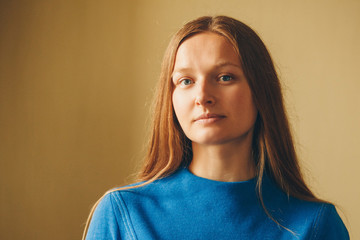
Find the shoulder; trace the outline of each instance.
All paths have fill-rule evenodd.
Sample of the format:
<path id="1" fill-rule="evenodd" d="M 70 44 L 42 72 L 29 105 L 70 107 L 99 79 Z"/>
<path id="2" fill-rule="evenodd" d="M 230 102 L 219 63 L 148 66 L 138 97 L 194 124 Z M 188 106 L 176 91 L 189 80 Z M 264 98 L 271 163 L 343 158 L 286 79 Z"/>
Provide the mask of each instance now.
<path id="1" fill-rule="evenodd" d="M 117 218 L 115 213 L 113 209 L 113 205 L 112 198 L 110 194 L 106 194 L 100 199 L 92 216 L 88 231 L 87 233 L 86 240 L 99 239 L 119 239 L 119 233 L 117 225 Z"/>
<path id="2" fill-rule="evenodd" d="M 347 230 L 334 205 L 326 202 L 321 202 L 307 201 L 288 196 L 283 192 L 276 185 L 269 181 L 265 186 L 266 188 L 264 194 L 266 205 L 275 219 L 279 220 L 279 223 L 294 231 L 294 232 L 307 237 L 306 239 L 319 240 L 345 240 L 350 238 Z"/>
<path id="3" fill-rule="evenodd" d="M 349 235 L 347 230 L 334 205 L 326 203 L 321 203 L 319 207 L 317 217 L 314 221 L 313 228 L 313 234 L 312 239 L 316 240 L 320 239 L 339 240 L 344 240 L 349 239 Z"/>
<path id="4" fill-rule="evenodd" d="M 302 236 L 306 236 L 306 239 L 317 240 L 349 240 L 349 235 L 347 230 L 334 205 L 329 203 L 317 202 L 313 202 L 290 198 L 286 207 L 281 209 L 284 211 L 284 213 L 277 215 L 287 220 L 287 226 L 297 234 Z"/>
<path id="5" fill-rule="evenodd" d="M 86 238 L 86 240 L 105 239 L 125 239 L 125 235 L 133 235 L 134 233 L 131 227 L 130 221 L 127 217 L 128 215 L 119 191 L 112 191 L 114 190 L 108 192 L 100 198 L 92 216 L 91 219 Z"/>
<path id="6" fill-rule="evenodd" d="M 174 185 L 174 179 L 178 175 L 174 174 L 164 178 L 160 179 L 148 184 L 144 184 L 144 182 L 140 182 L 110 190 L 100 198 L 97 204 L 90 223 L 87 235 L 86 240 L 105 239 L 136 239 L 136 235 L 133 226 L 136 225 L 138 220 L 147 212 L 154 210 L 147 206 L 154 206 L 154 203 L 158 202 L 166 196 L 169 196 L 175 187 L 170 185 Z"/>

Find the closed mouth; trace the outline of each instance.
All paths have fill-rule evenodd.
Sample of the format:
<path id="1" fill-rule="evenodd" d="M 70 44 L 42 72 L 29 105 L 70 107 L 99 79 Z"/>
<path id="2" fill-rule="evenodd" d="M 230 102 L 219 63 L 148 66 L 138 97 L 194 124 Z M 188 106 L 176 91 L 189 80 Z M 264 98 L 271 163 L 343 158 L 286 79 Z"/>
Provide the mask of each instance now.
<path id="1" fill-rule="evenodd" d="M 197 117 L 194 121 L 202 121 L 209 120 L 213 119 L 213 120 L 225 118 L 225 116 L 223 115 L 218 114 L 214 114 L 206 113 L 208 114 L 203 114 Z"/>

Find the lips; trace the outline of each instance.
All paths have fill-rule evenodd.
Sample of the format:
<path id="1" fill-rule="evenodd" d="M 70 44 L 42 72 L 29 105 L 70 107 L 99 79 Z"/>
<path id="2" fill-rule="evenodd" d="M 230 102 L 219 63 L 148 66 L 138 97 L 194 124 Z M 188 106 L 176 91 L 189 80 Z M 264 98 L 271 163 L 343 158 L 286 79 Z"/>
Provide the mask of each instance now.
<path id="1" fill-rule="evenodd" d="M 206 114 L 202 114 L 196 118 L 195 119 L 194 121 L 197 122 L 212 122 L 223 119 L 224 118 L 226 117 L 224 115 L 208 113 L 204 113 Z"/>

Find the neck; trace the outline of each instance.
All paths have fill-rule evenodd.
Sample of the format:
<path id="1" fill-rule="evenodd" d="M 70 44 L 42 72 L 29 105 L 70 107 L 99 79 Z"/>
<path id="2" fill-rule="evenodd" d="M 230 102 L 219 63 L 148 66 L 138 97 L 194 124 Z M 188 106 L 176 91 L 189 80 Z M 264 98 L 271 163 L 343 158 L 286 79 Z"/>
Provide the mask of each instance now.
<path id="1" fill-rule="evenodd" d="M 193 158 L 189 168 L 191 172 L 198 176 L 214 180 L 228 182 L 232 182 L 249 180 L 255 176 L 255 165 L 252 158 L 251 147 L 251 139 L 247 141 L 239 143 L 234 142 L 230 143 L 214 145 L 203 145 L 195 143 L 192 143 L 193 153 Z"/>

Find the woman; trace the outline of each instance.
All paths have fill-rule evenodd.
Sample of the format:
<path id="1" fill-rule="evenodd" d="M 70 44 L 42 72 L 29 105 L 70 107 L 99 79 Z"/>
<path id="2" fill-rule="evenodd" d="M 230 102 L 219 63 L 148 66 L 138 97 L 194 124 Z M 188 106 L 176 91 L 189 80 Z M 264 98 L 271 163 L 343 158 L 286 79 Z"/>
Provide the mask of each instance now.
<path id="1" fill-rule="evenodd" d="M 165 54 L 155 104 L 151 139 L 144 166 L 140 174 L 140 183 L 110 191 L 98 201 L 85 239 L 308 239 L 349 239 L 348 233 L 333 205 L 317 198 L 306 185 L 301 174 L 283 102 L 280 84 L 270 56 L 264 44 L 253 30 L 237 20 L 223 16 L 199 18 L 186 24 L 173 37 Z"/>

